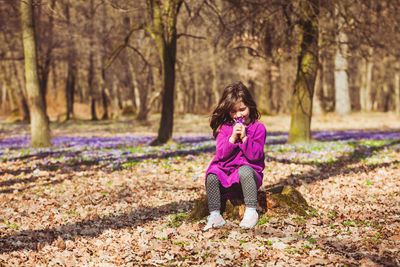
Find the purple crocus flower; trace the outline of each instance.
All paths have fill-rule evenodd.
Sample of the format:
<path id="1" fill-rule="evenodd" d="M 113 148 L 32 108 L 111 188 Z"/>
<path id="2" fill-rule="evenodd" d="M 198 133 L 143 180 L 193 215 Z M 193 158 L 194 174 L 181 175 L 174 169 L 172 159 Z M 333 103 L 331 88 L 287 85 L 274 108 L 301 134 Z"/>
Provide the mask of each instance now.
<path id="1" fill-rule="evenodd" d="M 244 125 L 245 123 L 243 119 L 244 118 L 238 118 L 236 121 L 236 123 L 240 123 Z"/>

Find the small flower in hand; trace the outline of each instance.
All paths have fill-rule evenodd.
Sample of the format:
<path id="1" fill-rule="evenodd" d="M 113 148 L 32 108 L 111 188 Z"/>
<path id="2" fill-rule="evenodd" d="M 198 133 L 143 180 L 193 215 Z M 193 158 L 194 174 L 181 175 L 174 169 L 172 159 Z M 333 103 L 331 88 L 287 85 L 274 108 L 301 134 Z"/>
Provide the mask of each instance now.
<path id="1" fill-rule="evenodd" d="M 236 121 L 236 123 L 240 123 L 244 125 L 245 123 L 243 119 L 244 118 L 238 118 Z"/>

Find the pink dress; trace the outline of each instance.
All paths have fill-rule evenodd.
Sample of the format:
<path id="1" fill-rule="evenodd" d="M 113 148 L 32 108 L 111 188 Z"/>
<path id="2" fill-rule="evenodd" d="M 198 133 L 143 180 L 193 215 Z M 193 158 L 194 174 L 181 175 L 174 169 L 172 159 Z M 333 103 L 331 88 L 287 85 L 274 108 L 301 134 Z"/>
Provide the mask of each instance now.
<path id="1" fill-rule="evenodd" d="M 209 173 L 216 174 L 223 187 L 227 188 L 238 182 L 239 184 L 239 178 L 238 171 L 240 166 L 247 165 L 253 168 L 257 175 L 257 190 L 262 184 L 263 176 L 263 172 L 265 165 L 264 159 L 265 161 L 264 147 L 266 136 L 266 127 L 261 122 L 256 121 L 246 126 L 247 140 L 243 143 L 239 140 L 234 144 L 230 143 L 229 140 L 233 130 L 233 125 L 226 124 L 222 126 L 216 140 L 216 154 L 206 172 L 206 178 Z"/>

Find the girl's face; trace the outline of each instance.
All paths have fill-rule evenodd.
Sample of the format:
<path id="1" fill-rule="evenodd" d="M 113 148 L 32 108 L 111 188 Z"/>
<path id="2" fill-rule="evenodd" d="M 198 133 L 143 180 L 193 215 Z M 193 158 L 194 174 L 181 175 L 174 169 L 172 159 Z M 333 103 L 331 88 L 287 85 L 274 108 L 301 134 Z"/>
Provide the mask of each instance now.
<path id="1" fill-rule="evenodd" d="M 249 122 L 250 109 L 241 101 L 234 105 L 230 112 L 230 117 L 234 120 L 238 120 L 236 119 L 242 118 L 245 122 L 247 125 Z"/>

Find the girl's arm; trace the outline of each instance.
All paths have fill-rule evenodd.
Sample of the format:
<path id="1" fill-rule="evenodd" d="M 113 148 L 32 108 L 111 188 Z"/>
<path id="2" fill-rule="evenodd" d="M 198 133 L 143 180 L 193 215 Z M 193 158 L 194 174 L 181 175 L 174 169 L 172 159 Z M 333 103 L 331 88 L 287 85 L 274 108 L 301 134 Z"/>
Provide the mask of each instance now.
<path id="1" fill-rule="evenodd" d="M 238 143 L 232 144 L 234 143 L 229 142 L 229 138 L 232 136 L 230 134 L 225 127 L 221 127 L 221 129 L 216 139 L 216 155 L 219 160 L 224 160 L 228 159 L 232 155 L 234 151 L 239 145 Z"/>
<path id="2" fill-rule="evenodd" d="M 240 148 L 243 152 L 246 158 L 250 161 L 256 161 L 264 158 L 264 149 L 266 134 L 266 130 L 264 125 L 263 124 L 259 124 L 255 130 L 255 131 L 252 136 L 247 136 L 243 143 L 239 145 Z"/>

